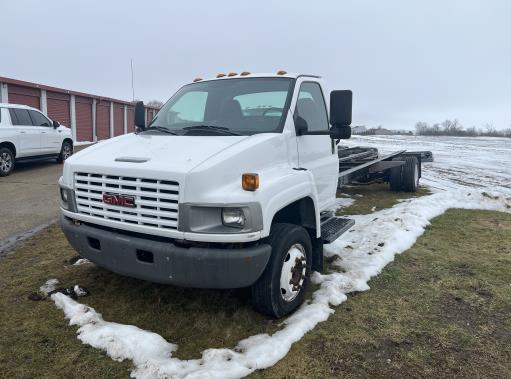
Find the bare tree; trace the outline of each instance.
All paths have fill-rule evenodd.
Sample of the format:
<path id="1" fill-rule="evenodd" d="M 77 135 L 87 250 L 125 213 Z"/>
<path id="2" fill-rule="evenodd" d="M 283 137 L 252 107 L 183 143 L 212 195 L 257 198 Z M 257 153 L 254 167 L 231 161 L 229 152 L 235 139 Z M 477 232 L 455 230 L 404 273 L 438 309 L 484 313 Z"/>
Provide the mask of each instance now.
<path id="1" fill-rule="evenodd" d="M 146 105 L 150 107 L 159 108 L 161 108 L 163 106 L 163 102 L 162 102 L 158 100 L 150 100 Z"/>

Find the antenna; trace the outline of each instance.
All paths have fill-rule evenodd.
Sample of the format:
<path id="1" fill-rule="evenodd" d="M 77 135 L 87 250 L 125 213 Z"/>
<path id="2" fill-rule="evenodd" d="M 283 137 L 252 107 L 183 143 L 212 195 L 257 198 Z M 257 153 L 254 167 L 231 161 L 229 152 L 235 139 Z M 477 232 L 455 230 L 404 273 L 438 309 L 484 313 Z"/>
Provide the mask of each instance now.
<path id="1" fill-rule="evenodd" d="M 132 101 L 136 100 L 135 99 L 134 82 L 133 65 L 133 59 L 130 60 L 131 72 L 131 78 L 132 96 Z"/>

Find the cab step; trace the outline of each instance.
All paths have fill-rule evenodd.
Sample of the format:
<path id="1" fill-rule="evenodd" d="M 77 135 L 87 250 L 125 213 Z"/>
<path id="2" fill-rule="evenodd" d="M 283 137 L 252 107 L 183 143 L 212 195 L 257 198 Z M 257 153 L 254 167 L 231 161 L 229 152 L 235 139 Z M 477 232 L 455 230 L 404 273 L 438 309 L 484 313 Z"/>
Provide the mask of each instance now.
<path id="1" fill-rule="evenodd" d="M 336 240 L 340 236 L 354 225 L 355 221 L 353 219 L 337 217 L 331 217 L 321 222 L 321 236 L 324 244 L 329 244 Z"/>

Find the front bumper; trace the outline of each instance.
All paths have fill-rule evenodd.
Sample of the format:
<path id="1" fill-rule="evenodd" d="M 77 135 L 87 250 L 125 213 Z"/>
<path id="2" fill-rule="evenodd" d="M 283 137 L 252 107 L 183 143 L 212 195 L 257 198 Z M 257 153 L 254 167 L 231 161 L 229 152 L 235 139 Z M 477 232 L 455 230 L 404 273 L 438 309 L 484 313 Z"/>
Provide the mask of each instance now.
<path id="1" fill-rule="evenodd" d="M 68 240 L 73 247 L 81 256 L 90 260 L 100 266 L 119 274 L 159 283 L 170 284 L 186 287 L 205 288 L 238 288 L 250 286 L 257 280 L 264 270 L 271 254 L 271 247 L 266 243 L 238 249 L 218 248 L 179 247 L 170 242 L 157 241 L 114 232 L 98 228 L 85 224 L 75 225 L 71 219 L 61 214 L 60 220 L 63 231 Z"/>

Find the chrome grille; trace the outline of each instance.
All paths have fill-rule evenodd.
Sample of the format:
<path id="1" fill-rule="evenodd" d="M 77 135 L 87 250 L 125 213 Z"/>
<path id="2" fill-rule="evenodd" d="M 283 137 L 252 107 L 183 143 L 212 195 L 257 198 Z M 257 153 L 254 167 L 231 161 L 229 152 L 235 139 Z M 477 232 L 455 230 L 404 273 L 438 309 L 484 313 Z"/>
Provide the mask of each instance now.
<path id="1" fill-rule="evenodd" d="M 179 183 L 174 181 L 97 174 L 79 172 L 75 174 L 75 193 L 78 212 L 85 215 L 116 221 L 164 229 L 177 229 L 178 221 L 178 209 Z M 131 208 L 107 204 L 103 202 L 103 194 L 110 194 L 130 196 L 135 197 L 135 207 Z"/>

